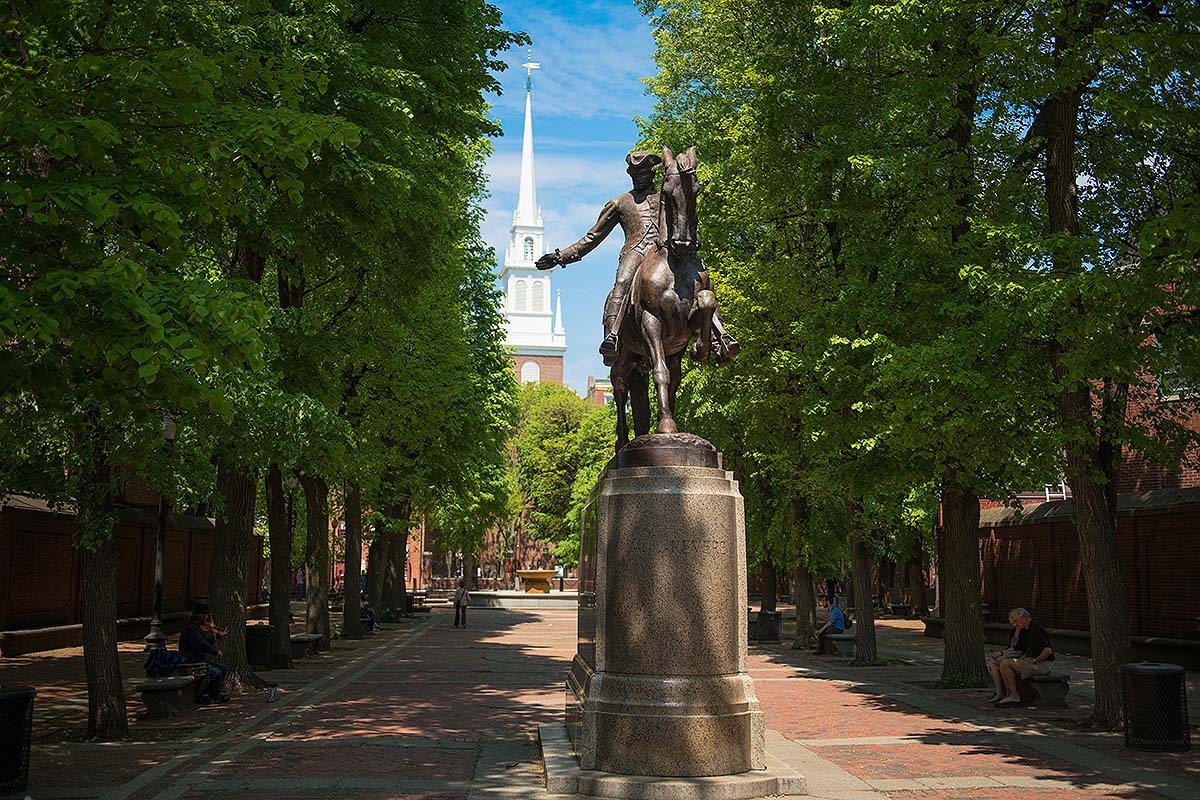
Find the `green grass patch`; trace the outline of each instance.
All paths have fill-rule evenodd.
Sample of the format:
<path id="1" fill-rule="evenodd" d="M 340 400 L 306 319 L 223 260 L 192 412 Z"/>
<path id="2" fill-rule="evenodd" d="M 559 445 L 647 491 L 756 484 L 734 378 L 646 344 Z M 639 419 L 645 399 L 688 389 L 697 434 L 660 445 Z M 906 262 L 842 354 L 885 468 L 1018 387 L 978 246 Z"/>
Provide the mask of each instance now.
<path id="1" fill-rule="evenodd" d="M 941 680 L 936 683 L 936 688 L 949 689 L 985 688 L 985 684 L 977 679 L 962 675 L 954 674 L 944 676 Z"/>

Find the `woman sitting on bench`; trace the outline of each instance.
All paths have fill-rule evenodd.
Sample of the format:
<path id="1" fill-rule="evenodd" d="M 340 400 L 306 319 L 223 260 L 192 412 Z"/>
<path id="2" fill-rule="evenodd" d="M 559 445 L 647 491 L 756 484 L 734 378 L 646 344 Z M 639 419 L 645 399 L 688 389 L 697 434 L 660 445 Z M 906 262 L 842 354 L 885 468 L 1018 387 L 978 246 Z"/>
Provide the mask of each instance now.
<path id="1" fill-rule="evenodd" d="M 994 694 L 990 701 L 999 708 L 1019 707 L 1021 702 L 1016 681 L 1018 675 L 1025 680 L 1037 675 L 1046 675 L 1052 671 L 1049 662 L 1055 659 L 1048 634 L 1043 627 L 1032 621 L 1031 613 L 1023 608 L 1016 608 L 1009 612 L 1009 621 L 1014 626 L 1015 634 L 1009 650 L 992 654 L 988 666 L 994 682 Z"/>

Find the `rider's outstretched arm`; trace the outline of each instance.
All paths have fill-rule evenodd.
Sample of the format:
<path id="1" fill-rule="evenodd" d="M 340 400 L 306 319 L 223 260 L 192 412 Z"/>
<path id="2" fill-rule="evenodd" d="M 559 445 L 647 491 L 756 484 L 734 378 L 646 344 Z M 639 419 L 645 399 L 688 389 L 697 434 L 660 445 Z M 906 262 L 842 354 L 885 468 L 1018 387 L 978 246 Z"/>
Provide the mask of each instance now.
<path id="1" fill-rule="evenodd" d="M 609 200 L 601 211 L 596 223 L 584 236 L 575 243 L 559 251 L 561 263 L 566 264 L 573 263 L 580 260 L 599 245 L 612 231 L 620 222 L 620 213 L 616 200 Z"/>

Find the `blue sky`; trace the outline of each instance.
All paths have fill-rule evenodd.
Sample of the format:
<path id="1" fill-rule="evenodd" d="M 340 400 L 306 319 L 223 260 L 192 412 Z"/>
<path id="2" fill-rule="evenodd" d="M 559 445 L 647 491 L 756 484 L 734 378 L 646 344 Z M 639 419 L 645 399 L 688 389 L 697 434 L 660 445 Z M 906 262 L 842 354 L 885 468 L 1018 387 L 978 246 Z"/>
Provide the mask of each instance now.
<path id="1" fill-rule="evenodd" d="M 503 0 L 498 2 L 507 28 L 526 32 L 531 37 L 533 58 L 543 66 L 533 73 L 533 119 L 537 200 L 543 211 L 546 246 L 551 249 L 573 243 L 590 228 L 607 199 L 630 189 L 623 158 L 638 140 L 633 116 L 649 114 L 653 104 L 639 79 L 654 74 L 652 35 L 647 21 L 630 2 L 542 2 Z M 581 262 L 553 271 L 554 291 L 561 290 L 568 349 L 565 360 L 565 383 L 583 395 L 589 375 L 607 378 L 608 372 L 597 352 L 602 333 L 601 320 L 604 299 L 614 280 L 618 252 L 623 240 L 619 230 Z M 518 194 L 524 102 L 526 48 L 516 48 L 503 56 L 510 68 L 499 75 L 504 94 L 490 98 L 505 135 L 494 142 L 495 151 L 487 163 L 490 196 L 485 201 L 484 238 L 502 259 Z"/>

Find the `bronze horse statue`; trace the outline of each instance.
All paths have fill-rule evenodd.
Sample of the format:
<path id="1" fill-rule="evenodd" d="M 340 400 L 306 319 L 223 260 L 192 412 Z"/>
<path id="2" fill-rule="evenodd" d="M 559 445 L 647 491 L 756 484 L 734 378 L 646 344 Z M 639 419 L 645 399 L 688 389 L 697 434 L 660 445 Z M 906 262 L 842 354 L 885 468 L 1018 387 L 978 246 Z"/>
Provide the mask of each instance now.
<path id="1" fill-rule="evenodd" d="M 717 302 L 708 273 L 698 253 L 699 241 L 696 202 L 698 191 L 696 148 L 692 147 L 677 157 L 667 148 L 663 148 L 663 180 L 659 198 L 658 238 L 646 251 L 636 273 L 621 324 L 617 355 L 611 371 L 614 399 L 618 412 L 616 447 L 618 451 L 629 442 L 625 405 L 630 400 L 635 436 L 650 433 L 649 378 L 654 378 L 658 408 L 657 434 L 677 433 L 674 412 L 676 394 L 681 378 L 682 357 L 693 337 L 697 337 L 689 352 L 695 361 L 705 362 L 713 350 L 713 328 Z"/>

